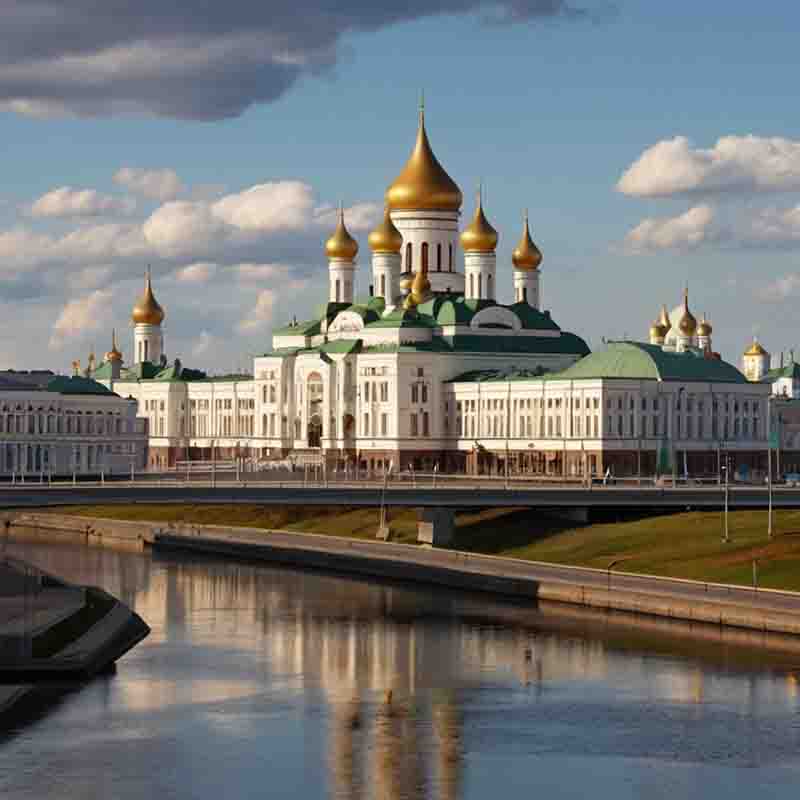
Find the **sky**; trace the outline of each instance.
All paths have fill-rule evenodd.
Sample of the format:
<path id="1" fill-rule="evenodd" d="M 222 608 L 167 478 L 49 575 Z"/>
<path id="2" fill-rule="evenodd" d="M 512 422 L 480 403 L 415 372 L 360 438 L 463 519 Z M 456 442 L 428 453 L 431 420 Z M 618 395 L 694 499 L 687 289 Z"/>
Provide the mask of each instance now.
<path id="1" fill-rule="evenodd" d="M 734 363 L 755 335 L 775 355 L 800 346 L 800 122 L 797 86 L 800 7 L 791 2 L 552 0 L 409 0 L 401 5 L 380 0 L 231 0 L 214 4 L 195 0 L 0 0 L 0 311 L 4 320 L 0 368 L 69 370 L 72 360 L 108 350 L 114 326 L 126 357 L 131 354 L 130 310 L 151 264 L 156 295 L 166 311 L 165 342 L 168 357 L 215 374 L 249 368 L 252 355 L 270 349 L 271 327 L 310 317 L 328 295 L 324 245 L 340 202 L 360 247 L 357 287 L 366 295 L 370 281 L 369 229 L 380 217 L 385 189 L 402 168 L 413 146 L 420 93 L 424 91 L 428 134 L 439 159 L 464 192 L 463 223 L 471 219 L 478 182 L 483 183 L 485 212 L 498 231 L 498 300 L 512 301 L 512 255 L 527 207 L 534 239 L 542 252 L 542 302 L 561 326 L 600 348 L 604 338 L 644 339 L 662 304 L 676 306 L 687 284 L 695 316 L 706 313 L 714 328 L 714 347 Z"/>

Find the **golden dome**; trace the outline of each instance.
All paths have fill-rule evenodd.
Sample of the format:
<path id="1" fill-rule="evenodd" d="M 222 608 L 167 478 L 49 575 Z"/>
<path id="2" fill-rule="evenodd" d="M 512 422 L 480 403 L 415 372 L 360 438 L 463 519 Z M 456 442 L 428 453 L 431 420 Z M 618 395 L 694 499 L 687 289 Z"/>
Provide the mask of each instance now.
<path id="1" fill-rule="evenodd" d="M 497 232 L 485 217 L 482 206 L 482 198 L 479 192 L 475 214 L 473 220 L 461 234 L 461 242 L 464 252 L 494 252 L 498 241 L 498 236 Z"/>
<path id="2" fill-rule="evenodd" d="M 660 316 L 657 323 L 665 328 L 665 336 L 671 328 L 671 323 L 667 309 L 666 305 L 662 305 Z"/>
<path id="3" fill-rule="evenodd" d="M 683 312 L 677 326 L 679 333 L 684 336 L 691 337 L 695 335 L 697 328 L 697 321 L 689 309 L 688 304 L 688 289 L 684 291 L 684 299 Z"/>
<path id="4" fill-rule="evenodd" d="M 350 235 L 345 226 L 343 209 L 340 207 L 339 212 L 337 226 L 333 234 L 327 241 L 325 245 L 326 254 L 329 259 L 336 259 L 350 261 L 354 260 L 358 252 L 358 244 L 354 238 Z"/>
<path id="5" fill-rule="evenodd" d="M 403 241 L 402 235 L 392 221 L 388 206 L 384 209 L 384 216 L 382 222 L 369 234 L 368 241 L 373 252 L 394 253 L 399 253 L 401 249 Z"/>
<path id="6" fill-rule="evenodd" d="M 160 325 L 163 321 L 165 317 L 165 313 L 154 297 L 151 284 L 150 272 L 149 267 L 146 273 L 145 290 L 135 304 L 132 311 L 132 321 L 136 324 L 141 324 Z"/>
<path id="7" fill-rule="evenodd" d="M 705 314 L 704 314 L 699 325 L 697 329 L 697 335 L 703 337 L 707 337 L 711 335 L 713 331 L 711 324 L 707 320 Z"/>
<path id="8" fill-rule="evenodd" d="M 753 342 L 751 345 L 744 353 L 745 356 L 768 356 L 769 354 L 758 341 L 754 338 Z"/>
<path id="9" fill-rule="evenodd" d="M 458 186 L 450 177 L 438 161 L 432 150 L 426 133 L 423 110 L 421 109 L 417 137 L 414 149 L 408 161 L 400 174 L 386 191 L 386 202 L 391 210 L 439 210 L 458 211 L 462 203 L 462 194 Z"/>
<path id="10" fill-rule="evenodd" d="M 112 349 L 105 354 L 105 362 L 122 362 L 123 358 L 122 353 L 118 350 L 116 341 L 115 330 L 112 330 Z"/>
<path id="11" fill-rule="evenodd" d="M 517 246 L 512 255 L 512 261 L 516 269 L 525 270 L 537 270 L 542 261 L 542 254 L 538 248 L 533 242 L 529 231 L 528 216 L 526 211 L 524 219 L 524 229 L 520 241 Z"/>
<path id="12" fill-rule="evenodd" d="M 429 299 L 431 292 L 431 284 L 428 277 L 427 270 L 423 268 L 415 274 L 411 288 L 411 294 L 416 304 L 422 303 Z"/>

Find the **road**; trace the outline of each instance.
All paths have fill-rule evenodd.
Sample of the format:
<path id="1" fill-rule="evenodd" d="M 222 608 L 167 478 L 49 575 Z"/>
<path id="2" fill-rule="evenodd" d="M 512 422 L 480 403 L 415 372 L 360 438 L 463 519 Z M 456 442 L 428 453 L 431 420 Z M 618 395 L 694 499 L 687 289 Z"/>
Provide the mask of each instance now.
<path id="1" fill-rule="evenodd" d="M 468 479 L 446 480 L 389 481 L 385 489 L 382 481 L 332 481 L 321 483 L 268 480 L 187 481 L 172 477 L 142 481 L 108 481 L 103 484 L 82 482 L 5 484 L 0 487 L 0 509 L 50 507 L 91 504 L 168 503 L 379 506 L 383 503 L 393 506 L 462 508 L 476 507 L 589 508 L 673 508 L 718 509 L 724 504 L 725 487 L 716 485 L 664 487 L 628 485 L 598 486 L 540 484 L 511 480 L 506 487 L 505 481 Z M 764 486 L 732 485 L 727 492 L 731 509 L 767 508 L 768 492 Z M 773 505 L 777 508 L 800 508 L 800 488 L 781 487 L 773 489 Z"/>

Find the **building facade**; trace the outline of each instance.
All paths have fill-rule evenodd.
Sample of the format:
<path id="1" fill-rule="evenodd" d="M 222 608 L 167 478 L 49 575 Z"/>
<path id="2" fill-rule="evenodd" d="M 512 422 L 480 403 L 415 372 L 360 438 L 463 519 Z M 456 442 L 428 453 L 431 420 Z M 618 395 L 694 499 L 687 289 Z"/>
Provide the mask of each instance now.
<path id="1" fill-rule="evenodd" d="M 498 233 L 490 223 L 479 192 L 469 223 L 461 228 L 462 192 L 434 155 L 421 111 L 415 145 L 407 164 L 387 190 L 384 218 L 369 235 L 370 269 L 358 265 L 359 243 L 349 234 L 342 209 L 325 249 L 329 278 L 327 298 L 312 317 L 274 330 L 271 349 L 253 359 L 252 375 L 212 377 L 167 358 L 162 329 L 165 312 L 156 300 L 149 273 L 132 313 L 135 345 L 133 364 L 124 365 L 116 347 L 88 374 L 122 396 L 134 398 L 150 430 L 149 464 L 157 469 L 185 461 L 228 459 L 323 461 L 333 468 L 356 464 L 370 469 L 434 469 L 463 472 L 580 476 L 610 472 L 620 475 L 665 473 L 714 476 L 724 467 L 751 475 L 763 469 L 769 426 L 767 365 L 744 363 L 747 377 L 713 351 L 711 322 L 690 312 L 688 292 L 672 313 L 663 308 L 644 342 L 614 342 L 594 355 L 580 336 L 562 329 L 542 303 L 542 254 L 532 240 L 527 213 L 510 265 L 497 264 Z M 514 300 L 506 305 L 497 298 L 497 276 L 503 268 L 512 272 Z"/>
<path id="2" fill-rule="evenodd" d="M 148 434 L 146 421 L 137 417 L 137 401 L 122 398 L 97 382 L 78 376 L 66 377 L 47 372 L 26 372 L 0 371 L 0 475 L 17 479 L 46 479 L 52 476 L 114 475 L 142 469 L 147 463 Z"/>

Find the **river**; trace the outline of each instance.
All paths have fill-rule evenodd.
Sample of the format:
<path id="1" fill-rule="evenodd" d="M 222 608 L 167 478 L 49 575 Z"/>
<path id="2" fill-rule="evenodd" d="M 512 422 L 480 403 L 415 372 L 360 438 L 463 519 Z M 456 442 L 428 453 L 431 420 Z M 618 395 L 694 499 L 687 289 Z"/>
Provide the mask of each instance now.
<path id="1" fill-rule="evenodd" d="M 645 627 L 603 622 L 602 615 L 542 612 L 486 596 L 209 559 L 92 547 L 77 543 L 10 538 L 6 550 L 72 581 L 102 586 L 135 609 L 152 628 L 152 635 L 119 662 L 117 670 L 69 693 L 43 716 L 0 739 L 0 796 L 5 800 L 90 800 L 263 798 L 382 798 L 602 798 L 795 799 L 800 791 L 800 675 L 800 654 L 736 648 L 716 634 L 683 638 L 667 625 Z"/>

